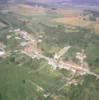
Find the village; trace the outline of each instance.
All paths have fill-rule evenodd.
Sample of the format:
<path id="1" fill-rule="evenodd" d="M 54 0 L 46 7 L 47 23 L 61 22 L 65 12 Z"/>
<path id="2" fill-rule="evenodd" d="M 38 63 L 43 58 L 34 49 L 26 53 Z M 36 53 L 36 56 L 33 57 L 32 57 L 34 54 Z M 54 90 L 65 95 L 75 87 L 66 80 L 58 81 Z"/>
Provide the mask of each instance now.
<path id="1" fill-rule="evenodd" d="M 38 42 L 42 42 L 43 40 L 43 36 L 40 35 L 39 37 L 41 38 L 37 40 L 38 39 L 36 39 L 29 33 L 20 29 L 16 29 L 14 30 L 10 30 L 12 33 L 12 31 L 14 32 L 16 36 L 15 38 L 18 39 L 23 39 L 24 41 L 20 43 L 21 47 L 22 47 L 20 51 L 21 53 L 26 55 L 33 59 L 35 59 L 35 58 L 39 60 L 39 59 L 43 59 L 46 60 L 49 65 L 52 65 L 50 66 L 54 69 L 52 70 L 56 70 L 57 68 L 61 69 L 65 69 L 72 72 L 73 75 L 77 74 L 78 76 L 82 76 L 87 74 L 95 76 L 98 80 L 99 79 L 99 75 L 95 73 L 90 71 L 90 67 L 88 65 L 85 61 L 86 57 L 87 57 L 84 51 L 85 50 L 81 50 L 81 52 L 77 52 L 75 57 L 79 62 L 79 64 L 73 63 L 75 62 L 68 61 L 64 61 L 62 58 L 63 55 L 68 52 L 68 51 L 71 47 L 72 46 L 67 46 L 61 49 L 60 50 L 57 54 L 57 51 L 54 56 L 53 57 L 53 58 L 48 57 L 44 55 L 43 56 L 43 51 L 39 48 L 38 47 Z M 74 80 L 69 81 L 69 84 L 77 84 L 77 81 L 73 79 Z M 70 77 L 69 80 L 71 79 Z"/>
<path id="2" fill-rule="evenodd" d="M 72 61 L 67 61 L 63 59 L 62 60 L 62 56 L 66 53 L 68 53 L 68 52 L 71 47 L 72 46 L 67 46 L 59 50 L 61 51 L 57 52 L 56 52 L 54 56 L 53 57 L 53 58 L 48 57 L 44 55 L 43 56 L 43 52 L 40 48 L 39 49 L 37 44 L 40 42 L 40 44 L 43 40 L 43 36 L 41 35 L 37 37 L 41 37 L 38 40 L 36 39 L 29 33 L 20 29 L 14 29 L 16 30 L 11 30 L 8 32 L 14 32 L 15 34 L 15 38 L 17 41 L 21 39 L 25 40 L 20 43 L 21 48 L 20 51 L 21 53 L 26 55 L 33 59 L 43 59 L 47 61 L 48 65 L 52 65 L 51 66 L 53 69 L 54 70 L 58 69 L 56 68 L 60 69 L 64 69 L 70 71 L 71 71 L 72 75 L 73 76 L 68 78 L 70 79 L 67 80 L 71 80 L 67 83 L 70 84 L 76 84 L 77 86 L 78 82 L 78 81 L 74 79 L 73 78 L 75 75 L 76 73 L 78 77 L 79 76 L 82 76 L 88 74 L 96 77 L 96 79 L 99 79 L 99 75 L 91 71 L 90 72 L 90 68 L 85 60 L 87 56 L 86 55 L 84 51 L 85 50 L 81 50 L 81 51 L 76 53 L 75 58 L 78 60 L 79 64 L 76 63 Z M 2 43 L 0 43 L 0 58 L 5 58 L 7 55 L 7 53 L 5 49 L 7 47 Z M 8 34 L 7 39 L 9 39 L 12 37 L 9 35 Z M 71 79 L 72 78 L 72 81 Z"/>

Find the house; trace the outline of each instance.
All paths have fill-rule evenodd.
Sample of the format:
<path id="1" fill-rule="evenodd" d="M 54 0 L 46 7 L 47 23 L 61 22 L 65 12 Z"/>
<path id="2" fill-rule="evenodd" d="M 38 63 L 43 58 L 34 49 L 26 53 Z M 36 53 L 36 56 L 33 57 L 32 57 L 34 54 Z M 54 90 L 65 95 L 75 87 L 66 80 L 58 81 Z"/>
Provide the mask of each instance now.
<path id="1" fill-rule="evenodd" d="M 5 55 L 5 50 L 0 48 L 0 57 L 4 57 Z"/>

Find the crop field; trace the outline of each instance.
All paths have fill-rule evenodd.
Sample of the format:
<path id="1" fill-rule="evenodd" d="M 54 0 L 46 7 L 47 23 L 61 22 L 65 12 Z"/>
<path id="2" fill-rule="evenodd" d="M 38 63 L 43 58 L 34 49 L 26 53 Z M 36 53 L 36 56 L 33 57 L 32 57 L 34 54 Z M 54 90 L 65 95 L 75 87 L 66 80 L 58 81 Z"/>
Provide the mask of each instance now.
<path id="1" fill-rule="evenodd" d="M 63 18 L 58 18 L 53 20 L 53 21 L 65 24 L 75 26 L 80 26 L 85 27 L 89 25 L 91 23 L 89 22 L 88 22 L 81 20 L 77 17 L 67 17 Z"/>
<path id="2" fill-rule="evenodd" d="M 96 25 L 95 23 L 95 28 L 94 26 L 95 30 L 95 31 L 98 35 L 99 33 L 99 21 Z"/>
<path id="3" fill-rule="evenodd" d="M 68 17 L 74 17 L 79 16 L 82 11 L 77 9 L 76 10 L 74 9 L 75 10 L 71 9 L 66 8 L 68 9 L 63 9 L 59 8 L 61 9 L 58 8 L 55 12 L 63 16 Z"/>
<path id="4" fill-rule="evenodd" d="M 62 16 L 57 18 L 52 19 L 51 21 L 54 22 L 66 25 L 76 26 L 86 28 L 93 29 L 98 35 L 99 33 L 99 18 L 97 17 L 96 16 L 96 21 L 92 21 L 87 18 L 89 16 L 85 17 L 81 15 L 83 12 L 83 10 L 75 10 L 77 9 L 71 10 L 67 10 L 60 9 L 56 10 L 56 13 L 58 13 L 59 11 L 60 15 L 63 15 L 63 18 Z"/>
<path id="5" fill-rule="evenodd" d="M 98 28 L 99 30 L 99 23 L 98 25 L 99 22 L 94 22 L 82 20 L 80 17 L 66 17 L 62 18 L 59 18 L 51 20 L 58 23 L 60 23 L 73 26 L 78 26 L 88 28 L 92 29 L 91 28 L 95 29 L 95 32 L 98 33 L 99 32 Z"/>
<path id="6" fill-rule="evenodd" d="M 13 9 L 13 13 L 14 12 L 21 15 L 24 15 L 27 16 L 25 15 L 30 16 L 40 14 L 42 14 L 46 11 L 42 8 L 38 8 L 30 6 L 23 5 L 19 5 L 17 6 Z"/>

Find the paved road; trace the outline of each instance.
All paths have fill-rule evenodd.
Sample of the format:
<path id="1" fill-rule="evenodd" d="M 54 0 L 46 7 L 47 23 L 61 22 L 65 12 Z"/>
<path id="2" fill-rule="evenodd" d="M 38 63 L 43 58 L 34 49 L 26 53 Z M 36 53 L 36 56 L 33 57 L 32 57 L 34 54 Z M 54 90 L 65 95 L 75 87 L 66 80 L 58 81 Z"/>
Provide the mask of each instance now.
<path id="1" fill-rule="evenodd" d="M 70 71 L 77 71 L 81 72 L 79 71 L 84 72 L 87 74 L 92 75 L 99 79 L 99 75 L 95 73 L 90 71 L 87 69 L 80 67 L 76 67 L 78 66 L 67 63 L 57 63 L 57 61 L 55 61 L 55 59 L 47 57 L 43 55 L 38 53 L 37 55 L 37 52 L 35 53 L 38 58 L 42 58 L 46 60 L 48 63 L 48 64 L 52 65 L 55 70 L 58 66 L 61 70 L 63 68 Z M 24 53 L 30 57 L 32 58 L 32 55 L 30 55 L 25 52 L 22 53 Z M 33 57 L 33 59 L 34 59 L 34 58 Z"/>

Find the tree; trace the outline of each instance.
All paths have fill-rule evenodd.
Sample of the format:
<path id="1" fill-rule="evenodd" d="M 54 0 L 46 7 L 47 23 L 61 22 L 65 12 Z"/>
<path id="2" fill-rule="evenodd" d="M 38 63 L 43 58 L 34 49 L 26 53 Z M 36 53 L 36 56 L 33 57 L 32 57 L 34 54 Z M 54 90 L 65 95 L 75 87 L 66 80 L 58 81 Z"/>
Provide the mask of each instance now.
<path id="1" fill-rule="evenodd" d="M 92 21 L 96 21 L 96 17 L 95 16 L 91 14 L 90 16 L 89 14 L 89 20 Z"/>

